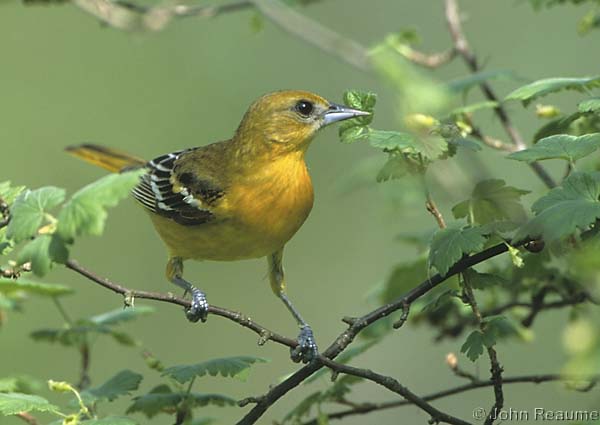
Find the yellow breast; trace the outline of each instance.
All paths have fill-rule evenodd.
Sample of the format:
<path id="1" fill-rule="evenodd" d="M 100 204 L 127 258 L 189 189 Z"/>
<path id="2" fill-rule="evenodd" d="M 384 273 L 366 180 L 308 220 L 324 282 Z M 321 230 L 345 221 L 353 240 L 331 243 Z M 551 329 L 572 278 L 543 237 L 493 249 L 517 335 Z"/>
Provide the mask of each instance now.
<path id="1" fill-rule="evenodd" d="M 271 254 L 284 246 L 298 230 L 307 218 L 313 205 L 313 190 L 311 181 L 302 155 L 296 154 L 282 157 L 262 165 L 249 174 L 235 179 L 231 184 L 219 205 L 214 209 L 215 219 L 211 222 L 195 226 L 184 226 L 164 217 L 151 215 L 152 219 L 159 234 L 167 246 L 172 256 L 201 260 L 233 260 L 262 257 Z"/>

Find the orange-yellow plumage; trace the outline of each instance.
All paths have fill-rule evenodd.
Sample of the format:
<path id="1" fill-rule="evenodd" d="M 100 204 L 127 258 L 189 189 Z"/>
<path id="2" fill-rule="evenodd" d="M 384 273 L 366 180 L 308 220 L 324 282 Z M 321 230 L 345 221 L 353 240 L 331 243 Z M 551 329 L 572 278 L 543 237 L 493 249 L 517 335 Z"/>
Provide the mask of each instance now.
<path id="1" fill-rule="evenodd" d="M 292 359 L 306 361 L 315 355 L 316 349 L 311 330 L 291 304 L 284 292 L 285 285 L 282 264 L 283 248 L 305 221 L 313 207 L 313 188 L 304 158 L 306 150 L 319 129 L 331 123 L 361 115 L 366 113 L 331 103 L 316 94 L 302 91 L 282 91 L 264 95 L 250 106 L 233 137 L 226 141 L 163 155 L 147 163 L 123 152 L 94 145 L 67 148 L 73 155 L 114 172 L 135 167 L 146 167 L 148 171 L 133 191 L 133 195 L 148 212 L 158 233 L 167 246 L 170 258 L 167 267 L 168 279 L 192 293 L 192 306 L 188 312 L 190 320 L 206 319 L 208 307 L 204 293 L 183 279 L 183 260 L 235 260 L 267 256 L 269 263 L 270 280 L 273 290 L 284 302 L 302 328 L 297 349 L 292 355 Z"/>

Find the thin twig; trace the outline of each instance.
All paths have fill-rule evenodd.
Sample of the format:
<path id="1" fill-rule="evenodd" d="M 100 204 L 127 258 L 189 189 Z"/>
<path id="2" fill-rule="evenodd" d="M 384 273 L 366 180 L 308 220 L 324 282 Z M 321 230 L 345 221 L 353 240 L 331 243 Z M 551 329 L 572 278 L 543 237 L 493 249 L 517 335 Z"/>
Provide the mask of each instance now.
<path id="1" fill-rule="evenodd" d="M 239 421 L 236 425 L 250 425 L 256 423 L 269 407 L 286 394 L 324 366 L 321 358 L 333 359 L 346 349 L 363 329 L 379 320 L 384 318 L 396 311 L 403 309 L 405 305 L 410 304 L 451 277 L 475 265 L 506 252 L 508 248 L 505 243 L 501 243 L 476 254 L 464 258 L 451 267 L 446 275 L 436 274 L 415 287 L 400 297 L 362 316 L 351 321 L 351 325 L 337 337 L 335 341 L 323 352 L 322 356 L 302 368 L 280 383 L 272 387 L 248 413 Z M 519 242 L 518 247 L 525 242 Z"/>
<path id="2" fill-rule="evenodd" d="M 463 58 L 472 73 L 478 72 L 480 68 L 476 55 L 472 51 L 466 38 L 463 31 L 457 0 L 444 0 L 445 4 L 445 14 L 450 33 L 456 50 Z M 502 125 L 512 142 L 518 150 L 522 150 L 526 148 L 526 144 L 517 129 L 513 126 L 512 122 L 505 109 L 500 102 L 500 100 L 488 83 L 484 81 L 479 84 L 484 95 L 488 100 L 498 102 L 494 110 Z M 547 187 L 552 188 L 556 186 L 556 182 L 538 162 L 529 164 L 533 170 L 544 183 Z"/>
<path id="3" fill-rule="evenodd" d="M 128 297 L 148 299 L 170 303 L 182 306 L 186 308 L 190 308 L 190 301 L 177 297 L 170 293 L 163 293 L 135 290 L 126 287 L 99 276 L 79 265 L 77 261 L 73 260 L 67 260 L 66 267 L 76 272 L 94 282 L 112 291 Z M 268 340 L 284 345 L 291 348 L 295 348 L 298 344 L 295 340 L 279 335 L 260 325 L 243 314 L 212 305 L 209 305 L 209 313 L 226 318 L 242 326 L 251 330 L 260 336 L 260 341 L 264 342 Z"/>
<path id="4" fill-rule="evenodd" d="M 503 384 L 526 383 L 531 383 L 538 384 L 557 381 L 586 383 L 585 388 L 600 382 L 600 375 L 582 376 L 567 376 L 556 374 L 548 374 L 544 375 L 530 375 L 507 377 L 503 379 Z M 343 410 L 326 414 L 329 420 L 341 419 L 349 416 L 358 415 L 412 405 L 414 404 L 407 400 L 395 400 L 381 403 L 358 403 L 355 408 Z M 420 397 L 424 400 L 428 402 L 469 391 L 495 385 L 491 380 L 473 382 L 433 393 Z M 317 425 L 317 420 L 311 420 L 301 425 Z"/>
<path id="5" fill-rule="evenodd" d="M 33 425 L 38 425 L 38 422 L 36 418 L 30 414 L 26 412 L 21 412 L 14 415 L 19 418 L 28 424 Z"/>
<path id="6" fill-rule="evenodd" d="M 445 51 L 431 54 L 427 54 L 416 50 L 411 47 L 401 50 L 395 49 L 403 56 L 415 64 L 430 69 L 435 69 L 449 63 L 456 57 L 458 52 L 455 48 L 451 48 Z"/>
<path id="7" fill-rule="evenodd" d="M 499 363 L 496 350 L 493 346 L 488 346 L 487 351 L 491 367 L 491 379 L 494 383 L 494 404 L 490 410 L 485 420 L 484 425 L 492 425 L 504 405 L 504 397 L 502 383 L 502 374 L 503 370 Z M 486 330 L 486 326 L 479 308 L 471 286 L 467 276 L 463 274 L 462 284 L 466 299 L 472 310 L 478 324 L 479 328 L 483 334 Z"/>
<path id="8" fill-rule="evenodd" d="M 445 413 L 435 408 L 421 397 L 418 396 L 401 384 L 396 379 L 379 374 L 367 369 L 362 369 L 339 363 L 327 359 L 322 362 L 329 368 L 338 373 L 342 373 L 363 378 L 374 382 L 400 395 L 406 400 L 419 407 L 430 415 L 431 419 L 430 423 L 437 423 L 442 422 L 457 425 L 468 425 L 470 423 Z"/>
<path id="9" fill-rule="evenodd" d="M 427 189 L 426 194 L 426 204 L 425 202 L 426 209 L 435 219 L 437 223 L 439 228 L 442 229 L 446 228 L 446 224 L 442 214 L 439 210 L 436 204 L 429 191 Z"/>

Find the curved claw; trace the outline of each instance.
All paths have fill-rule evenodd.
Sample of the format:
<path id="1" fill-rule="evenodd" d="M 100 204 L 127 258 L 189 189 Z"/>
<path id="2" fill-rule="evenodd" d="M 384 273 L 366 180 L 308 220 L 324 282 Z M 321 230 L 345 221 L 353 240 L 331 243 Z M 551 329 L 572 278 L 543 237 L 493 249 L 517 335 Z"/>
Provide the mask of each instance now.
<path id="1" fill-rule="evenodd" d="M 191 291 L 192 298 L 191 302 L 191 306 L 186 312 L 186 316 L 188 320 L 192 322 L 196 322 L 200 320 L 204 322 L 207 320 L 209 305 L 207 301 L 205 293 L 200 290 L 196 288 L 192 288 Z"/>
<path id="2" fill-rule="evenodd" d="M 307 325 L 303 325 L 297 339 L 298 345 L 294 348 L 289 350 L 292 361 L 297 362 L 308 363 L 318 357 L 318 349 L 314 337 L 312 329 Z"/>

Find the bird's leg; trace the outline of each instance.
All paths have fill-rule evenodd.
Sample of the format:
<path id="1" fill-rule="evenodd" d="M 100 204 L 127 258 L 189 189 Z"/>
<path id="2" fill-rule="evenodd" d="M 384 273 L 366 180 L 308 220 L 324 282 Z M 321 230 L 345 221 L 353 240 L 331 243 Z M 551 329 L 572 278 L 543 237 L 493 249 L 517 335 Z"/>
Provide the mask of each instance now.
<path id="1" fill-rule="evenodd" d="M 199 320 L 205 322 L 207 318 L 209 306 L 204 292 L 194 286 L 183 278 L 183 262 L 181 257 L 171 257 L 168 262 L 166 272 L 168 280 L 185 290 L 185 293 L 190 293 L 192 297 L 191 306 L 186 312 L 186 316 L 190 321 L 195 322 Z"/>
<path id="2" fill-rule="evenodd" d="M 285 281 L 282 263 L 283 249 L 282 249 L 268 256 L 269 273 L 271 286 L 276 296 L 280 298 L 296 320 L 300 327 L 300 333 L 297 338 L 298 346 L 290 350 L 291 358 L 294 362 L 299 362 L 308 363 L 318 356 L 318 351 L 312 330 L 293 305 L 285 293 Z"/>

